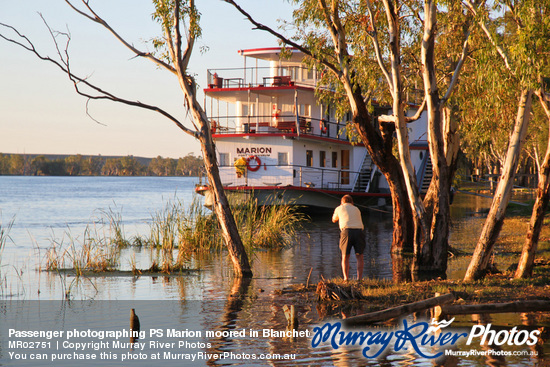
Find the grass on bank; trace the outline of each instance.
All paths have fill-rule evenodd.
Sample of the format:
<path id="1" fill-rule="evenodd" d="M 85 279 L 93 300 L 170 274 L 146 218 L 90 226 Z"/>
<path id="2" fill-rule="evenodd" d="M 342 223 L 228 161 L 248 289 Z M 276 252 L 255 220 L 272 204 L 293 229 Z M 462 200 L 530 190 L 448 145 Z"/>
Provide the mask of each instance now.
<path id="1" fill-rule="evenodd" d="M 45 269 L 49 271 L 70 270 L 81 276 L 84 271 L 100 272 L 117 270 L 120 264 L 120 255 L 121 249 L 131 245 L 151 248 L 151 267 L 145 271 L 154 272 L 173 272 L 185 270 L 188 263 L 194 253 L 217 252 L 225 248 L 221 230 L 214 214 L 207 209 L 195 198 L 187 208 L 179 199 L 168 201 L 163 209 L 153 214 L 149 226 L 149 234 L 128 239 L 124 232 L 121 215 L 110 210 L 101 212 L 102 216 L 94 225 L 86 227 L 82 238 L 75 238 L 68 230 L 61 240 L 52 239 L 46 255 Z M 232 205 L 232 210 L 244 244 L 249 255 L 259 249 L 273 249 L 277 250 L 291 246 L 301 223 L 306 220 L 305 216 L 290 205 L 275 205 L 267 207 L 260 206 L 252 199 Z M 133 272 L 137 274 L 141 272 L 136 266 L 135 259 L 131 263 Z"/>
<path id="2" fill-rule="evenodd" d="M 361 299 L 372 305 L 387 307 L 424 300 L 433 297 L 437 293 L 443 294 L 453 292 L 469 304 L 482 303 L 505 302 L 517 300 L 530 300 L 539 299 L 550 300 L 550 287 L 548 283 L 550 276 L 550 262 L 536 267 L 532 278 L 526 279 L 512 279 L 512 274 L 508 272 L 488 276 L 476 282 L 465 283 L 460 280 L 437 280 L 414 282 L 405 282 L 395 283 L 383 280 L 365 280 L 361 282 L 346 283 L 339 279 L 331 280 L 334 284 L 344 287 L 353 287 L 355 293 L 359 295 Z"/>
<path id="3" fill-rule="evenodd" d="M 85 271 L 91 271 L 98 272 L 115 270 L 119 264 L 121 246 L 127 242 L 121 242 L 117 235 L 113 233 L 113 228 L 110 224 L 107 229 L 102 226 L 92 225 L 88 225 L 85 229 L 82 238 L 73 237 L 68 229 L 60 240 L 50 239 L 50 246 L 47 250 L 45 257 L 45 269 L 49 271 L 58 271 L 73 270 L 78 277 Z M 109 230 L 109 235 L 104 231 Z"/>
<path id="4" fill-rule="evenodd" d="M 292 285 L 278 292 L 278 294 L 308 302 L 318 302 L 336 307 L 347 305 L 360 305 L 363 312 L 371 312 L 428 299 L 434 297 L 436 293 L 445 294 L 453 292 L 457 298 L 456 303 L 473 304 L 497 303 L 530 300 L 550 300 L 550 259 L 539 258 L 533 272 L 533 276 L 528 279 L 512 279 L 513 272 L 509 271 L 498 274 L 489 275 L 480 281 L 466 283 L 461 280 L 437 280 L 395 283 L 391 280 L 375 279 L 364 279 L 360 282 L 356 281 L 346 282 L 339 278 L 321 281 L 317 284 L 300 284 Z"/>

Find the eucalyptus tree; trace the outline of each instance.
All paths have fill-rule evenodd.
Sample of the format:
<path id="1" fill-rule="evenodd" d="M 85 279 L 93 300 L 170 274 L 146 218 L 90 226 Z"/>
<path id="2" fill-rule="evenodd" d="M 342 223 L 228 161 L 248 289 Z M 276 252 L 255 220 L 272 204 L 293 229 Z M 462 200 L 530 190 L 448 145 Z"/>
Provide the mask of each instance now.
<path id="1" fill-rule="evenodd" d="M 537 160 L 538 183 L 536 199 L 533 208 L 528 229 L 522 250 L 517 269 L 514 276 L 516 278 L 526 278 L 531 276 L 538 244 L 547 206 L 550 199 L 550 96 L 541 88 L 536 93 L 539 99 L 547 120 L 547 145 L 546 152 L 542 161 Z"/>
<path id="2" fill-rule="evenodd" d="M 428 122 L 428 142 L 433 165 L 433 178 L 424 202 L 425 208 L 424 224 L 426 232 L 418 258 L 419 267 L 430 270 L 429 264 L 433 264 L 430 268 L 442 271 L 446 271 L 448 241 L 450 225 L 450 197 L 451 183 L 456 169 L 459 147 L 459 138 L 457 132 L 457 119 L 452 111 L 456 104 L 451 99 L 468 54 L 472 22 L 472 17 L 468 15 L 461 2 L 441 2 L 426 0 L 422 9 L 415 12 L 416 17 L 423 27 L 423 33 L 420 39 L 420 48 L 421 72 L 424 88 Z"/>
<path id="3" fill-rule="evenodd" d="M 537 158 L 538 178 L 537 194 L 524 244 L 516 273 L 514 278 L 523 278 L 531 276 L 534 260 L 543 223 L 545 211 L 550 200 L 550 78 L 550 1 L 544 0 L 530 3 L 530 7 L 513 7 L 511 12 L 516 22 L 523 21 L 521 25 L 528 29 L 521 33 L 521 41 L 525 43 L 527 61 L 536 63 L 539 85 L 535 92 L 538 98 L 547 121 L 547 145 L 546 152 L 541 162 Z"/>
<path id="4" fill-rule="evenodd" d="M 514 177 L 525 138 L 529 121 L 531 116 L 531 104 L 534 91 L 540 88 L 541 74 L 548 71 L 547 61 L 548 57 L 548 39 L 549 30 L 547 18 L 549 5 L 547 1 L 521 0 L 523 1 L 496 1 L 494 10 L 505 11 L 504 15 L 508 17 L 511 21 L 503 27 L 499 22 L 492 22 L 489 16 L 491 9 L 485 9 L 481 12 L 471 9 L 479 18 L 478 24 L 493 47 L 492 51 L 498 53 L 509 78 L 514 81 L 518 92 L 517 113 L 512 133 L 510 135 L 506 157 L 501 176 L 486 220 L 465 276 L 466 281 L 476 280 L 484 276 L 489 265 L 495 243 L 504 222 L 505 210 L 511 195 Z"/>
<path id="5" fill-rule="evenodd" d="M 285 44 L 301 50 L 320 68 L 327 70 L 332 76 L 332 96 L 341 100 L 344 95 L 353 117 L 352 121 L 374 161 L 388 181 L 392 196 L 394 223 L 393 249 L 402 249 L 405 243 L 412 244 L 417 269 L 444 276 L 447 264 L 447 245 L 449 229 L 449 189 L 458 147 L 454 127 L 443 111 L 450 98 L 468 50 L 469 18 L 462 7 L 450 2 L 446 8 L 448 14 L 459 13 L 460 25 L 455 22 L 454 26 L 466 30 L 459 32 L 461 40 L 458 51 L 452 51 L 457 60 L 450 72 L 449 83 L 443 86 L 438 68 L 440 60 L 436 60 L 437 37 L 443 34 L 437 27 L 437 15 L 441 10 L 434 1 L 425 1 L 424 6 L 412 1 L 385 0 L 378 2 L 363 0 L 352 1 L 294 0 L 298 7 L 294 14 L 295 37 L 289 38 L 255 20 L 233 0 L 224 0 L 233 5 L 259 29 L 267 31 L 276 36 Z M 428 215 L 421 197 L 410 156 L 407 123 L 418 118 L 426 104 L 428 111 L 428 137 L 431 155 L 434 162 L 434 176 L 427 200 L 429 211 Z M 407 103 L 406 94 L 418 81 L 424 85 L 425 100 L 415 116 L 409 118 L 406 113 Z M 379 104 L 388 103 L 391 107 L 391 114 L 374 117 L 369 106 L 374 97 Z M 397 147 L 397 158 L 392 151 L 392 145 Z M 449 26 L 446 31 L 452 33 L 457 31 Z M 440 96 L 440 90 L 446 91 Z"/>
<path id="6" fill-rule="evenodd" d="M 172 122 L 182 131 L 198 140 L 201 146 L 205 169 L 214 198 L 214 210 L 221 227 L 223 237 L 228 249 L 236 276 L 251 277 L 252 273 L 246 252 L 242 243 L 239 233 L 220 179 L 214 143 L 211 133 L 211 127 L 205 112 L 197 101 L 197 85 L 194 78 L 187 70 L 196 41 L 201 36 L 201 29 L 199 25 L 200 15 L 194 0 L 152 0 L 155 8 L 153 19 L 161 26 L 161 36 L 151 40 L 156 52 L 149 52 L 138 49 L 131 42 L 124 38 L 101 16 L 92 7 L 89 0 L 82 0 L 78 7 L 74 1 L 65 0 L 66 4 L 83 17 L 110 32 L 112 36 L 137 57 L 149 60 L 159 68 L 169 72 L 176 78 L 183 94 L 184 104 L 191 119 L 192 128 L 187 126 L 173 115 L 160 107 L 120 97 L 93 84 L 89 78 L 78 76 L 73 71 L 68 51 L 70 37 L 68 33 L 54 32 L 48 27 L 57 50 L 57 57 L 53 58 L 39 53 L 33 43 L 13 26 L 1 24 L 4 31 L 0 33 L 0 37 L 21 47 L 34 54 L 40 59 L 53 63 L 65 73 L 73 84 L 77 93 L 91 100 L 107 100 L 157 112 Z M 65 45 L 61 45 L 60 36 L 64 36 Z M 6 34 L 10 31 L 16 35 L 12 38 Z"/>

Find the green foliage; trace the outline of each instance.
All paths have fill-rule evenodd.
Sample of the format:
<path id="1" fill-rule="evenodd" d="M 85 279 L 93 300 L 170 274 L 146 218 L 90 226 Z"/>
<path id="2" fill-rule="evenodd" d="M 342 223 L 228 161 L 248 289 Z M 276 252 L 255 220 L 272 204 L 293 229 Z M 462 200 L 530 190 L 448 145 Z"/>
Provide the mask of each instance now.
<path id="1" fill-rule="evenodd" d="M 476 29 L 471 39 L 471 49 L 470 62 L 466 64 L 462 79 L 458 87 L 458 97 L 462 123 L 460 127 L 464 151 L 470 159 L 477 161 L 477 165 L 492 165 L 499 161 L 503 161 L 507 146 L 509 133 L 517 113 L 517 102 L 521 89 L 539 89 L 541 81 L 541 76 L 550 75 L 550 41 L 550 1 L 529 1 L 494 2 L 492 7 L 481 13 L 479 19 L 486 23 L 495 42 L 506 58 L 508 66 L 504 62 L 503 57 L 480 29 Z M 543 144 L 547 136 L 546 120 L 538 104 L 534 102 L 532 120 L 529 129 L 526 147 L 534 148 Z"/>
<path id="2" fill-rule="evenodd" d="M 278 204 L 267 206 L 260 206 L 254 199 L 247 199 L 243 201 L 236 201 L 231 203 L 232 212 L 243 243 L 249 252 L 258 249 L 280 249 L 289 247 L 293 244 L 301 222 L 305 221 L 306 217 L 293 206 Z M 219 251 L 223 248 L 223 240 L 218 223 L 213 213 L 208 211 L 195 199 L 184 215 L 180 216 L 177 228 L 179 239 L 180 251 L 184 249 L 185 253 Z"/>
<path id="3" fill-rule="evenodd" d="M 193 0 L 152 0 L 156 10 L 152 15 L 153 19 L 162 26 L 163 32 L 163 36 L 151 39 L 151 43 L 155 50 L 156 56 L 160 59 L 172 65 L 175 63 L 174 56 L 170 53 L 168 45 L 173 44 L 177 38 L 177 33 L 181 34 L 182 23 L 184 26 L 184 34 L 182 35 L 186 40 L 191 38 L 195 39 L 200 37 L 202 32 L 199 24 L 201 15 L 195 6 Z M 176 11 L 179 12 L 179 27 L 176 27 L 175 18 Z"/>
<path id="4" fill-rule="evenodd" d="M 322 102 L 335 110 L 335 116 L 339 119 L 345 116 L 349 111 L 349 102 L 340 79 L 341 75 L 335 73 L 324 66 L 316 60 L 323 59 L 338 67 L 338 72 L 342 71 L 338 61 L 332 37 L 326 25 L 324 12 L 319 8 L 319 2 L 315 0 L 292 1 L 299 6 L 294 12 L 295 40 L 299 41 L 313 53 L 314 57 L 306 60 L 307 65 L 319 71 L 320 82 L 318 83 L 317 96 Z M 389 96 L 384 85 L 379 83 L 381 75 L 371 44 L 365 32 L 365 27 L 368 21 L 365 15 L 364 2 L 354 1 L 339 1 L 338 6 L 338 14 L 345 32 L 344 38 L 349 39 L 349 46 L 345 51 L 348 55 L 346 59 L 354 73 L 350 76 L 352 83 L 368 95 L 368 100 L 374 98 L 378 101 L 387 100 Z"/>
<path id="5" fill-rule="evenodd" d="M 260 206 L 254 198 L 247 198 L 246 200 L 232 203 L 232 211 L 244 245 L 250 250 L 255 249 L 281 249 L 289 247 L 293 244 L 296 237 L 296 231 L 300 228 L 300 223 L 306 220 L 304 214 L 300 213 L 295 206 L 283 204 L 274 199 L 270 206 Z"/>

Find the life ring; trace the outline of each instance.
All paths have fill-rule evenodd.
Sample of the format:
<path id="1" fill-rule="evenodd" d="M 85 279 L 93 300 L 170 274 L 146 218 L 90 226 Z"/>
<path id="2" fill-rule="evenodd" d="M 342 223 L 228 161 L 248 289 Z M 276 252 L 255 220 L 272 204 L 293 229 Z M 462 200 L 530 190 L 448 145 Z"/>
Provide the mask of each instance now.
<path id="1" fill-rule="evenodd" d="M 259 170 L 261 166 L 261 161 L 259 157 L 257 156 L 248 156 L 246 160 L 247 169 L 250 171 L 254 171 L 252 172 Z M 256 165 L 255 166 L 251 166 L 250 163 L 253 159 L 256 163 Z"/>
<path id="2" fill-rule="evenodd" d="M 326 134 L 327 132 L 327 125 L 326 127 L 325 122 L 324 120 L 320 120 L 319 127 L 320 130 L 322 134 Z"/>

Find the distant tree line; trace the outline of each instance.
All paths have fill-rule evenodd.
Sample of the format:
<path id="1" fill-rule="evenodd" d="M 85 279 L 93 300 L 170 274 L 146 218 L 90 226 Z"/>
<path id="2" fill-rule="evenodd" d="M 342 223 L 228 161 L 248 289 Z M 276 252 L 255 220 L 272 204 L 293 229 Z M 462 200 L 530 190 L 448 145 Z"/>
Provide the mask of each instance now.
<path id="1" fill-rule="evenodd" d="M 45 176 L 196 176 L 200 175 L 204 165 L 202 158 L 196 157 L 192 153 L 182 158 L 177 159 L 158 157 L 150 159 L 131 156 L 117 157 L 88 156 L 74 155 L 63 157 L 49 158 L 43 155 L 0 154 L 0 175 L 22 175 Z"/>

